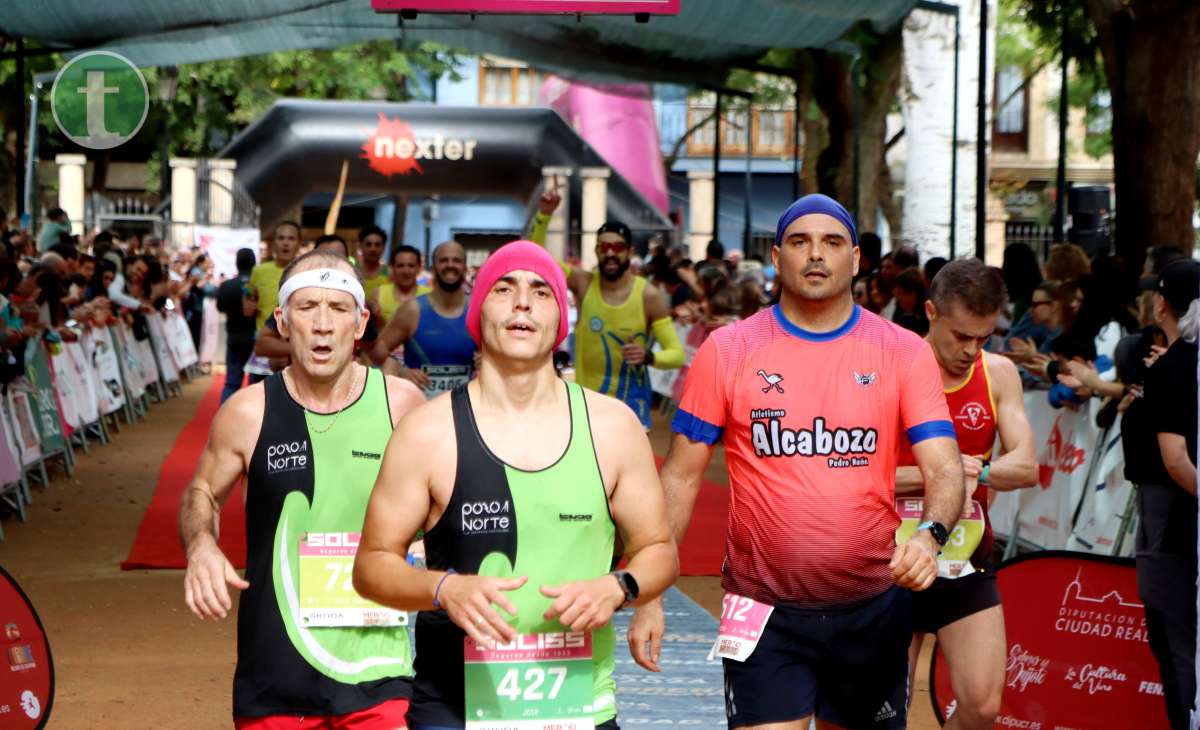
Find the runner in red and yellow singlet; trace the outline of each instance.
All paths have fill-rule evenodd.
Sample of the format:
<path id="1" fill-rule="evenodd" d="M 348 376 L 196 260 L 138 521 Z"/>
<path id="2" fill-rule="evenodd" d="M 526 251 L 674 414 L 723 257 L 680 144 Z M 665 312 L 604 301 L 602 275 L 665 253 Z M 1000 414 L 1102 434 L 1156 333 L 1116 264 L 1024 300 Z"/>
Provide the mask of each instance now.
<path id="1" fill-rule="evenodd" d="M 780 303 L 744 321 L 717 330 L 696 354 L 673 425 L 676 435 L 661 473 L 676 539 L 684 537 L 702 474 L 718 441 L 725 443 L 731 497 L 722 585 L 727 593 L 715 654 L 724 660 L 728 726 L 807 729 L 814 714 L 823 724 L 857 728 L 904 728 L 906 719 L 907 648 L 910 638 L 909 589 L 922 590 L 935 580 L 937 551 L 961 512 L 964 492 L 961 463 L 933 354 L 919 337 L 855 306 L 850 292 L 859 254 L 854 222 L 840 203 L 814 194 L 795 202 L 779 220 L 773 257 L 782 288 Z M 900 439 L 907 434 L 929 487 L 923 524 L 913 539 L 897 547 L 894 478 Z M 631 652 L 639 663 L 654 671 L 664 623 L 660 603 L 641 608 L 630 629 Z"/>
<path id="2" fill-rule="evenodd" d="M 1001 356 L 986 355 L 982 348 L 994 331 L 995 321 L 1003 305 L 1003 277 L 975 258 L 948 263 L 933 280 L 927 310 L 931 328 L 926 338 L 936 357 L 949 410 L 954 423 L 970 496 L 961 518 L 939 560 L 939 576 L 929 590 L 913 595 L 914 636 L 909 661 L 914 664 L 926 633 L 936 633 L 949 665 L 957 705 L 945 726 L 954 730 L 992 727 L 1000 708 L 1006 649 L 1003 617 L 992 561 L 993 536 L 987 510 L 989 489 L 1010 490 L 1033 486 L 1038 480 L 1033 431 L 1026 418 L 1020 377 L 1013 362 Z M 904 442 L 896 477 L 897 505 L 901 516 L 920 514 L 924 480 Z M 912 518 L 901 529 L 901 537 L 912 528 Z M 998 435 L 1000 456 L 993 455 Z"/>

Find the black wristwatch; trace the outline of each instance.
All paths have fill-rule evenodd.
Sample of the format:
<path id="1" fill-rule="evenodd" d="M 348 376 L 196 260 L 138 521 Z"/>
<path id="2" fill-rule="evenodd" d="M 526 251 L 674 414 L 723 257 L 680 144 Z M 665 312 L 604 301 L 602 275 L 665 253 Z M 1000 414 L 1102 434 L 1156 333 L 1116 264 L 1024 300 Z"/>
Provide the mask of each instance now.
<path id="1" fill-rule="evenodd" d="M 917 526 L 917 531 L 928 529 L 931 535 L 938 544 L 940 546 L 944 547 L 949 538 L 949 532 L 942 523 L 934 521 L 926 521 Z"/>
<path id="2" fill-rule="evenodd" d="M 653 366 L 655 361 L 655 355 L 653 350 L 646 349 L 644 359 L 644 363 L 648 366 Z"/>
<path id="3" fill-rule="evenodd" d="M 636 580 L 628 571 L 615 571 L 610 574 L 615 577 L 625 596 L 625 600 L 622 606 L 627 605 L 637 600 L 641 591 Z"/>

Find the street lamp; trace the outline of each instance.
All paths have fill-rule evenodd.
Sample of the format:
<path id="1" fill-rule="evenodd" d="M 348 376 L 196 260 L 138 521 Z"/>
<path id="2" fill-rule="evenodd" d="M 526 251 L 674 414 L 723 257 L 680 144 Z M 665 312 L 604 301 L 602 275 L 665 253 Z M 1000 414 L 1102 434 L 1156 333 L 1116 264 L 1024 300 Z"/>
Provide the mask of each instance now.
<path id="1" fill-rule="evenodd" d="M 158 77 L 158 97 L 163 106 L 159 127 L 160 147 L 160 201 L 165 201 L 170 192 L 170 179 L 168 136 L 168 123 L 171 109 L 178 87 L 178 69 L 174 66 L 168 66 L 160 69 Z"/>

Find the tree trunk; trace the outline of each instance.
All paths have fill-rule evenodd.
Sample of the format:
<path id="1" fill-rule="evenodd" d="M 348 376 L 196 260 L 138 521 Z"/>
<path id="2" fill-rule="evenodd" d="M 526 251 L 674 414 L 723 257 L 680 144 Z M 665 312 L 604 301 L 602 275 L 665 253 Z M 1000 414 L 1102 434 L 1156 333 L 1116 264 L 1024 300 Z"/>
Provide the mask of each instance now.
<path id="1" fill-rule="evenodd" d="M 884 35 L 864 30 L 863 34 L 869 33 L 868 41 L 862 44 L 863 87 L 860 92 L 861 118 L 859 180 L 859 208 L 856 222 L 862 231 L 875 231 L 878 211 L 883 198 L 892 196 L 890 185 L 881 185 L 886 177 L 880 164 L 886 139 L 887 116 L 895 100 L 899 86 L 902 56 L 902 34 L 899 25 Z M 818 157 L 817 178 L 820 192 L 836 198 L 848 208 L 852 207 L 854 199 L 854 97 L 850 76 L 850 59 L 843 54 L 820 50 L 813 52 L 818 80 L 813 87 L 814 97 L 828 119 L 830 143 Z"/>
<path id="2" fill-rule="evenodd" d="M 1098 33 L 1111 97 L 1114 176 L 1117 199 L 1116 252 L 1124 258 L 1132 275 L 1140 271 L 1148 245 L 1177 244 L 1190 253 L 1194 245 L 1192 219 L 1195 207 L 1197 157 L 1200 152 L 1200 4 L 1190 0 L 1086 0 L 1086 10 Z"/>

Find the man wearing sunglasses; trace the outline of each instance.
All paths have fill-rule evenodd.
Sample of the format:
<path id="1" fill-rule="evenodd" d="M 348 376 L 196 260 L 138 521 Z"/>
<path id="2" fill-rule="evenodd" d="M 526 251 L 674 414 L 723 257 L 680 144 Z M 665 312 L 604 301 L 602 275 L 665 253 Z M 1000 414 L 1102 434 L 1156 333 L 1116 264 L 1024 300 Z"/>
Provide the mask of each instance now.
<path id="1" fill-rule="evenodd" d="M 598 264 L 595 271 L 585 271 L 561 262 L 570 288 L 580 309 L 575 332 L 575 358 L 576 382 L 585 387 L 621 400 L 632 408 L 644 426 L 649 430 L 652 392 L 647 366 L 668 370 L 682 367 L 686 356 L 672 322 L 666 296 L 657 288 L 629 270 L 633 251 L 631 230 L 622 222 L 609 221 L 597 231 L 596 253 Z M 543 245 L 550 216 L 562 200 L 556 186 L 542 194 L 530 239 Z M 660 345 L 658 352 L 651 349 L 654 341 Z"/>

